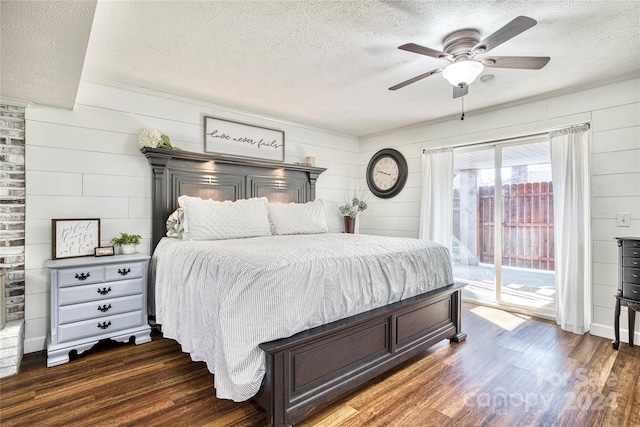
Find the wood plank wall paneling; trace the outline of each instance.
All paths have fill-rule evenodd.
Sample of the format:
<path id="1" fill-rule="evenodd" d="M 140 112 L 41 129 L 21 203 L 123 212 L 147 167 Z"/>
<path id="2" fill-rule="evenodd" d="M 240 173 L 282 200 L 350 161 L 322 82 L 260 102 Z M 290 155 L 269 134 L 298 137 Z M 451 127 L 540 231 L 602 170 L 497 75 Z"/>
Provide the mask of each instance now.
<path id="1" fill-rule="evenodd" d="M 593 323 L 597 325 L 593 332 L 602 335 L 602 325 L 610 325 L 613 320 L 613 300 L 617 287 L 618 259 L 610 256 L 617 253 L 617 244 L 613 237 L 630 236 L 640 236 L 640 103 L 633 103 L 593 111 L 592 146 L 592 200 L 593 276 Z M 631 217 L 630 227 L 619 227 L 616 223 L 616 212 L 629 212 Z M 636 319 L 636 340 L 639 335 L 640 319 Z M 623 310 L 622 316 L 626 319 L 626 314 Z"/>
<path id="2" fill-rule="evenodd" d="M 328 168 L 317 181 L 317 197 L 325 201 L 325 212 L 330 231 L 340 232 L 344 224 L 336 206 L 344 203 L 348 188 L 354 188 L 358 175 L 359 142 L 356 137 L 230 109 L 189 99 L 83 81 L 80 85 L 75 108 L 71 110 L 35 105 L 26 108 L 26 182 L 26 280 L 27 284 L 25 352 L 39 351 L 44 348 L 49 320 L 49 294 L 47 273 L 42 264 L 51 254 L 51 218 L 101 217 L 103 246 L 121 232 L 138 233 L 144 237 L 139 251 L 149 251 L 151 227 L 151 168 L 138 147 L 138 135 L 145 127 L 155 127 L 171 137 L 173 145 L 189 151 L 204 152 L 204 115 L 222 117 L 285 131 L 286 163 L 301 162 L 305 156 L 315 156 L 317 166 Z"/>
<path id="3" fill-rule="evenodd" d="M 320 410 L 298 426 L 384 427 L 465 426 L 556 426 L 635 426 L 640 425 L 640 347 L 630 348 L 625 342 L 618 351 L 611 350 L 610 340 L 588 335 L 579 336 L 562 331 L 553 323 L 489 308 L 464 304 L 462 329 L 470 335 L 465 342 L 456 345 L 444 341 L 406 363 Z M 3 427 L 64 425 L 71 426 L 135 425 L 140 426 L 262 426 L 266 424 L 265 412 L 254 402 L 236 403 L 215 398 L 211 376 L 202 362 L 192 362 L 174 341 L 156 336 L 151 343 L 140 345 L 105 343 L 65 365 L 47 369 L 44 352 L 25 355 L 20 374 L 1 380 L 0 423 Z"/>
<path id="4" fill-rule="evenodd" d="M 381 148 L 394 148 L 400 150 L 409 161 L 409 173 L 419 177 L 421 170 L 420 162 L 422 148 L 427 149 L 511 138 L 543 132 L 579 123 L 590 122 L 592 131 L 592 237 L 593 245 L 592 324 L 591 333 L 613 339 L 613 309 L 618 273 L 610 274 L 617 262 L 615 236 L 640 236 L 640 90 L 640 78 L 634 77 L 627 80 L 559 96 L 486 112 L 467 112 L 464 122 L 456 118 L 414 126 L 383 134 L 364 137 L 360 139 L 360 163 L 361 177 L 371 156 Z M 418 237 L 420 205 L 420 183 L 414 188 L 405 189 L 397 198 L 385 200 L 372 197 L 369 203 L 372 208 L 359 218 L 362 233 Z M 616 226 L 616 212 L 629 212 L 631 216 L 630 227 Z M 640 331 L 640 317 L 636 317 L 636 331 Z M 640 340 L 640 332 L 636 332 L 636 340 Z M 393 215 L 400 210 L 402 215 Z M 625 327 L 621 334 L 628 333 Z"/>

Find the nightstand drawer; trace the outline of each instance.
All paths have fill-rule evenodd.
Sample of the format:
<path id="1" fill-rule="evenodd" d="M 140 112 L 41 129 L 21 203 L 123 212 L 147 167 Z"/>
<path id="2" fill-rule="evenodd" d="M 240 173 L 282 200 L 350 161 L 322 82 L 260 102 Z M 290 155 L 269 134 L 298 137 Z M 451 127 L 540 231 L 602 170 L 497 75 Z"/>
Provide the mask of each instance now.
<path id="1" fill-rule="evenodd" d="M 623 247 L 623 256 L 626 257 L 639 257 L 640 259 L 640 248 L 628 247 Z"/>
<path id="2" fill-rule="evenodd" d="M 81 267 L 70 269 L 60 270 L 57 272 L 58 276 L 58 281 L 59 287 L 74 286 L 103 282 L 105 280 L 104 267 L 100 266 L 90 266 L 88 267 Z"/>
<path id="3" fill-rule="evenodd" d="M 623 247 L 629 247 L 636 248 L 640 248 L 640 240 L 624 240 L 623 243 Z"/>
<path id="4" fill-rule="evenodd" d="M 144 324 L 143 311 L 136 311 L 112 316 L 102 317 L 98 319 L 79 322 L 58 326 L 58 338 L 59 342 L 76 340 L 87 337 L 95 337 L 97 340 L 101 334 L 110 334 L 116 331 L 136 327 Z"/>
<path id="5" fill-rule="evenodd" d="M 632 268 L 628 268 L 626 267 L 622 269 L 623 278 L 623 282 L 632 283 L 636 283 L 640 284 L 640 269 Z"/>
<path id="6" fill-rule="evenodd" d="M 623 283 L 623 297 L 636 300 L 640 300 L 640 285 L 633 284 L 627 283 Z"/>
<path id="7" fill-rule="evenodd" d="M 118 298 L 114 298 L 80 304 L 70 305 L 60 307 L 59 312 L 59 324 L 65 324 L 95 318 L 99 318 L 132 311 L 143 310 L 143 294 L 133 295 L 133 296 Z"/>
<path id="8" fill-rule="evenodd" d="M 143 278 L 129 280 L 124 280 L 116 282 L 99 283 L 83 286 L 78 286 L 63 288 L 59 289 L 59 305 L 65 305 L 74 304 L 83 302 L 94 301 L 100 301 L 116 297 L 139 294 L 143 294 Z"/>
<path id="9" fill-rule="evenodd" d="M 106 281 L 117 281 L 126 279 L 130 279 L 143 277 L 144 273 L 144 269 L 146 268 L 146 263 L 142 263 L 138 262 L 136 263 L 132 262 L 130 263 L 125 263 L 114 265 L 106 266 L 105 271 Z"/>
<path id="10" fill-rule="evenodd" d="M 623 257 L 623 266 L 626 267 L 636 267 L 640 268 L 640 258 Z"/>

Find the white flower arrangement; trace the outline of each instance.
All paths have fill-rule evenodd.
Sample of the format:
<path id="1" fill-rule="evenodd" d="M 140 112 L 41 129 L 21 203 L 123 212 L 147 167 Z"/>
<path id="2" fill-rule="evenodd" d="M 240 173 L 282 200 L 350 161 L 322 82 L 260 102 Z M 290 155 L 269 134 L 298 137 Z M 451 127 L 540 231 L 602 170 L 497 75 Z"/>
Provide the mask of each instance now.
<path id="1" fill-rule="evenodd" d="M 139 137 L 138 144 L 139 142 L 139 148 L 141 149 L 145 147 L 155 148 L 159 148 L 172 149 L 173 147 L 170 140 L 168 136 L 164 134 L 156 128 L 147 128 L 142 131 Z"/>

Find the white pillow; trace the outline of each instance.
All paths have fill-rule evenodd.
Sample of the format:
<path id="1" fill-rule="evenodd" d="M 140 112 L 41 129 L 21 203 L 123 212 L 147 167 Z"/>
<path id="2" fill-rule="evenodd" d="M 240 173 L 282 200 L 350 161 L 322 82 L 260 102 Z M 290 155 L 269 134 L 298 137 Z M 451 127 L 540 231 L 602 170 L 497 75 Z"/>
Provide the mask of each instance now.
<path id="1" fill-rule="evenodd" d="M 184 216 L 184 209 L 180 207 L 173 212 L 168 218 L 166 222 L 166 228 L 167 230 L 166 237 L 177 238 L 183 239 L 182 238 L 184 230 L 183 226 Z"/>
<path id="2" fill-rule="evenodd" d="M 286 204 L 272 203 L 268 203 L 269 217 L 274 230 L 274 234 L 278 235 L 301 234 L 311 234 L 328 233 L 328 228 L 324 212 L 324 208 L 322 200 L 317 200 L 303 204 L 295 203 Z"/>
<path id="3" fill-rule="evenodd" d="M 178 197 L 179 206 L 184 208 L 183 235 L 183 240 L 215 240 L 253 237 L 271 235 L 270 224 L 268 219 L 267 204 L 267 198 L 240 199 L 234 202 L 230 201 L 218 202 L 210 199 L 206 200 L 195 197 L 183 196 Z"/>

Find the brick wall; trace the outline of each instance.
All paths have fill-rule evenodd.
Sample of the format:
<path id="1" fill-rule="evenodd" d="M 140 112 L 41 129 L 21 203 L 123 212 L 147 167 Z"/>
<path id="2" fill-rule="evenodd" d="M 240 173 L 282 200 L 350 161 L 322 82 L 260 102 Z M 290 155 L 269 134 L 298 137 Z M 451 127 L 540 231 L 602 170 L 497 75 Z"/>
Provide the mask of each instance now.
<path id="1" fill-rule="evenodd" d="M 24 319 L 25 307 L 25 137 L 25 108 L 6 105 L 0 105 L 0 267 L 7 268 L 6 281 L 6 308 L 0 306 L 0 309 L 6 309 L 6 321 Z"/>

